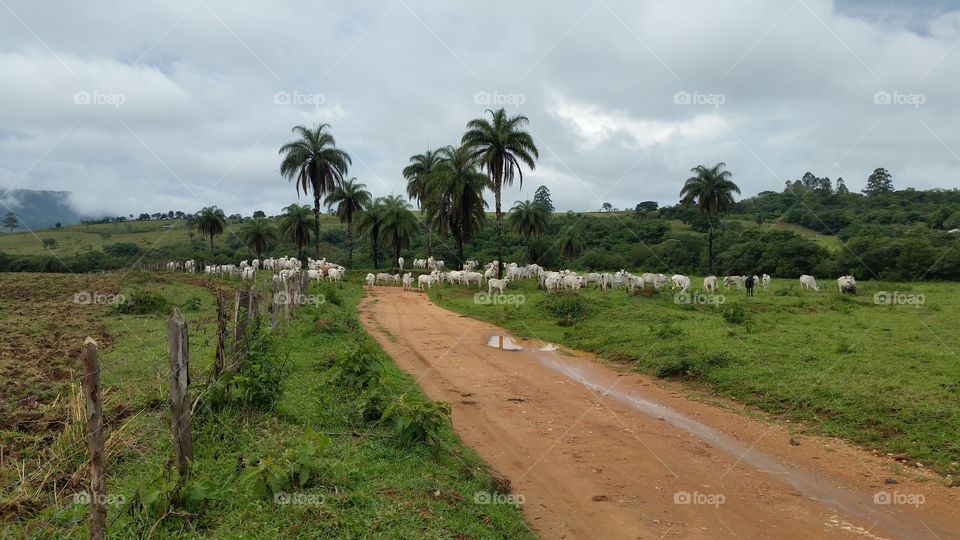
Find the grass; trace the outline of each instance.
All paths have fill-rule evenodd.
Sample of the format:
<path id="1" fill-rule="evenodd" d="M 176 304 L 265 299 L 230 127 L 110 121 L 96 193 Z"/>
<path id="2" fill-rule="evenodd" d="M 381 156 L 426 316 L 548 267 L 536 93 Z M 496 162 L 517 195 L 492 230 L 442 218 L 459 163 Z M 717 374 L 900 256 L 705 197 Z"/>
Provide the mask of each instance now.
<path id="1" fill-rule="evenodd" d="M 138 506 L 153 493 L 170 493 L 177 479 L 168 469 L 172 453 L 166 399 L 166 345 L 163 327 L 167 312 L 120 316 L 111 310 L 100 312 L 113 344 L 102 349 L 102 374 L 108 423 L 108 493 L 123 498 L 107 510 L 110 537 L 261 537 L 356 538 L 365 537 L 472 538 L 533 538 L 516 507 L 475 504 L 475 494 L 496 489 L 498 485 L 475 454 L 462 445 L 447 421 L 436 434 L 441 446 L 399 442 L 390 428 L 363 417 L 368 393 L 424 399 L 414 381 L 397 368 L 361 328 L 355 311 L 363 289 L 358 285 L 346 284 L 333 288 L 325 284 L 311 291 L 337 301 L 302 308 L 284 335 L 264 339 L 264 350 L 287 370 L 278 402 L 271 408 L 251 408 L 231 404 L 195 415 L 193 426 L 194 460 L 191 477 L 181 493 L 202 494 L 185 501 L 163 518 Z M 84 537 L 88 507 L 72 503 L 71 494 L 82 490 L 83 482 L 57 484 L 58 500 L 48 488 L 36 494 L 18 482 L 13 466 L 0 467 L 0 510 L 14 515 L 6 521 L 4 533 L 12 537 Z M 215 343 L 212 287 L 219 283 L 188 276 L 137 274 L 124 281 L 124 293 L 146 290 L 162 295 L 170 304 L 184 306 L 190 329 L 192 393 L 203 387 Z M 305 504 L 278 504 L 237 480 L 245 467 L 276 461 L 299 446 L 310 430 L 329 440 L 318 460 L 316 477 L 295 493 Z M 366 392 L 337 382 L 333 374 L 338 360 L 360 346 L 383 360 L 377 379 Z M 74 439 L 76 455 L 58 469 L 84 469 L 83 435 Z M 50 438 L 64 437 L 51 429 Z"/>
<path id="2" fill-rule="evenodd" d="M 797 283 L 774 282 L 771 290 L 748 299 L 741 293 L 730 292 L 722 306 L 676 303 L 670 290 L 631 296 L 622 291 L 587 290 L 548 295 L 530 281 L 510 285 L 508 293 L 525 295 L 525 302 L 518 306 L 474 304 L 473 293 L 451 287 L 431 290 L 430 295 L 440 306 L 500 325 L 520 336 L 535 338 L 594 353 L 643 373 L 685 380 L 692 385 L 804 425 L 811 432 L 840 437 L 889 453 L 906 454 L 944 474 L 958 474 L 960 457 L 960 360 L 960 337 L 954 327 L 960 311 L 960 285 L 948 283 L 913 284 L 861 282 L 859 296 L 840 296 L 828 281 L 821 292 L 801 291 Z M 875 304 L 874 295 L 882 290 L 925 295 L 923 305 Z"/>

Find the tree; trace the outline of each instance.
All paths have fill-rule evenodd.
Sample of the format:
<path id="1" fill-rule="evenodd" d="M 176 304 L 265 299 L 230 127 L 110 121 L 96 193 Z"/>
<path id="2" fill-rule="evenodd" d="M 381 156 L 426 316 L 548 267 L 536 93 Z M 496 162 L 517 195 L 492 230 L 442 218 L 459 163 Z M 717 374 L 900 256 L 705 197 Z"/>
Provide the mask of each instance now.
<path id="1" fill-rule="evenodd" d="M 553 213 L 555 210 L 549 190 L 545 185 L 542 185 L 537 188 L 534 195 L 533 202 L 541 205 L 545 207 L 549 213 Z"/>
<path id="2" fill-rule="evenodd" d="M 612 204 L 608 202 L 604 202 L 601 207 L 601 210 L 605 212 L 610 212 L 613 208 Z"/>
<path id="3" fill-rule="evenodd" d="M 216 236 L 223 234 L 226 224 L 225 216 L 223 211 L 215 206 L 203 208 L 199 213 L 195 221 L 197 230 L 201 235 L 201 237 L 209 237 L 211 255 L 213 251 L 213 241 Z"/>
<path id="4" fill-rule="evenodd" d="M 637 204 L 635 208 L 635 212 L 653 212 L 657 211 L 659 207 L 657 201 L 644 201 Z"/>
<path id="5" fill-rule="evenodd" d="M 563 232 L 560 239 L 560 247 L 561 253 L 568 261 L 579 255 L 583 248 L 583 243 L 581 235 L 578 229 L 570 227 Z"/>
<path id="6" fill-rule="evenodd" d="M 381 233 L 382 222 L 386 208 L 384 198 L 378 197 L 371 202 L 366 208 L 358 213 L 356 217 L 356 222 L 358 233 L 371 242 L 371 255 L 373 260 L 374 268 L 379 268 L 379 261 Z"/>
<path id="7" fill-rule="evenodd" d="M 426 180 L 426 196 L 423 208 L 427 221 L 435 225 L 440 235 L 453 237 L 460 268 L 464 260 L 464 246 L 482 226 L 486 219 L 485 210 L 487 204 L 483 198 L 483 191 L 488 185 L 488 177 L 479 171 L 468 147 L 464 146 L 456 148 L 449 146 L 438 151 L 440 161 Z"/>
<path id="8" fill-rule="evenodd" d="M 262 217 L 256 217 L 246 223 L 241 227 L 239 236 L 242 242 L 256 254 L 257 259 L 260 259 L 263 252 L 268 251 L 276 242 L 278 238 L 277 231 L 271 223 Z"/>
<path id="9" fill-rule="evenodd" d="M 137 218 L 137 220 L 142 221 L 146 221 L 150 220 L 150 214 L 145 213 L 141 213 Z"/>
<path id="10" fill-rule="evenodd" d="M 422 208 L 427 194 L 426 189 L 427 178 L 436 168 L 442 159 L 439 152 L 428 149 L 422 154 L 411 156 L 409 165 L 403 169 L 402 173 L 407 182 L 407 193 L 410 198 L 417 201 L 418 206 Z M 432 237 L 434 224 L 425 219 L 425 223 L 427 231 L 427 253 L 428 257 L 432 256 Z"/>
<path id="11" fill-rule="evenodd" d="M 531 239 L 535 237 L 539 237 L 547 228 L 549 217 L 549 213 L 544 205 L 527 200 L 525 201 L 516 201 L 515 206 L 511 208 L 508 217 L 508 223 L 512 230 L 516 232 L 525 238 L 527 244 L 528 262 L 531 262 Z"/>
<path id="12" fill-rule="evenodd" d="M 868 196 L 883 193 L 890 193 L 894 191 L 892 176 L 885 168 L 876 168 L 868 178 L 866 187 L 861 191 Z"/>
<path id="13" fill-rule="evenodd" d="M 252 217 L 255 218 L 265 218 L 266 216 L 265 212 L 261 210 L 258 210 L 253 212 Z"/>
<path id="14" fill-rule="evenodd" d="M 19 227 L 19 221 L 15 213 L 11 211 L 8 211 L 5 216 L 3 223 L 3 226 L 8 229 L 11 234 L 15 229 Z"/>
<path id="15" fill-rule="evenodd" d="M 846 186 L 844 181 L 842 177 L 839 177 L 836 182 L 835 191 L 836 194 L 840 195 L 849 193 L 849 190 Z"/>
<path id="16" fill-rule="evenodd" d="M 394 252 L 393 260 L 395 264 L 400 256 L 402 249 L 409 246 L 411 241 L 417 230 L 417 219 L 410 210 L 409 203 L 399 195 L 390 195 L 383 199 L 384 209 L 381 227 L 380 231 L 385 245 L 392 248 Z"/>
<path id="17" fill-rule="evenodd" d="M 336 205 L 336 213 L 341 223 L 346 223 L 347 234 L 348 266 L 352 266 L 352 259 L 354 246 L 353 237 L 353 217 L 371 203 L 371 193 L 365 189 L 366 185 L 362 183 L 357 183 L 356 178 L 344 181 L 331 193 L 326 197 L 324 204 L 328 206 Z"/>
<path id="18" fill-rule="evenodd" d="M 511 186 L 516 176 L 522 188 L 522 177 L 521 162 L 533 170 L 539 154 L 532 137 L 523 127 L 530 121 L 524 115 L 508 116 L 502 107 L 498 111 L 487 110 L 491 115 L 492 119 L 478 118 L 470 121 L 461 142 L 470 148 L 472 156 L 487 173 L 495 198 L 495 208 L 497 243 L 498 278 L 502 277 L 504 265 L 502 247 L 502 214 L 501 201 L 503 185 Z"/>
<path id="19" fill-rule="evenodd" d="M 694 175 L 686 180 L 685 184 L 680 193 L 681 205 L 688 206 L 696 204 L 701 215 L 709 221 L 708 244 L 708 260 L 709 272 L 712 276 L 714 269 L 714 255 L 713 246 L 715 222 L 719 213 L 728 210 L 733 203 L 733 193 L 740 193 L 739 187 L 731 180 L 732 172 L 725 170 L 725 162 L 720 162 L 711 168 L 701 164 L 691 170 Z"/>
<path id="20" fill-rule="evenodd" d="M 311 237 L 318 233 L 316 221 L 311 219 L 311 211 L 309 206 L 296 204 L 292 204 L 283 209 L 284 213 L 280 217 L 279 233 L 286 239 L 294 243 L 298 249 L 298 258 L 304 260 L 304 248 L 310 243 Z"/>
<path id="21" fill-rule="evenodd" d="M 321 198 L 330 193 L 341 183 L 348 170 L 348 166 L 352 163 L 349 155 L 336 147 L 334 136 L 328 130 L 330 124 L 319 124 L 315 129 L 311 130 L 301 125 L 295 126 L 292 130 L 300 139 L 284 144 L 278 152 L 284 156 L 279 170 L 288 181 L 293 180 L 297 187 L 298 197 L 301 191 L 305 196 L 311 193 L 314 199 L 314 211 L 316 235 L 316 255 L 319 259 Z"/>

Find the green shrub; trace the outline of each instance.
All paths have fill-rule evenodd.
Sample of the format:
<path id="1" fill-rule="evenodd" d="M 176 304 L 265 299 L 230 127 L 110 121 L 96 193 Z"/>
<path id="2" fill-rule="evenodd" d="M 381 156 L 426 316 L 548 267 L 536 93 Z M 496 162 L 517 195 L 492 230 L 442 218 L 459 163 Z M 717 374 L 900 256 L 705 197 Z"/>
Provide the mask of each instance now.
<path id="1" fill-rule="evenodd" d="M 170 302 L 163 296 L 159 294 L 141 289 L 137 289 L 123 297 L 122 301 L 117 304 L 116 308 L 120 313 L 140 315 L 159 313 L 166 314 L 171 310 Z"/>
<path id="2" fill-rule="evenodd" d="M 571 326 L 578 320 L 582 319 L 587 314 L 587 308 L 585 303 L 579 295 L 573 294 L 553 294 L 545 296 L 540 302 L 541 307 L 556 318 L 560 326 Z"/>
<path id="3" fill-rule="evenodd" d="M 256 466 L 244 468 L 239 477 L 240 484 L 251 489 L 257 497 L 268 497 L 296 487 L 305 487 L 318 477 L 322 469 L 321 454 L 330 442 L 328 438 L 308 428 L 295 447 L 287 449 L 279 459 L 262 458 Z"/>
<path id="4" fill-rule="evenodd" d="M 405 393 L 397 397 L 384 411 L 380 420 L 381 424 L 390 424 L 399 442 L 404 445 L 409 445 L 421 441 L 434 446 L 440 446 L 442 442 L 442 437 L 451 413 L 451 407 L 449 403 L 434 401 L 428 401 Z"/>
<path id="5" fill-rule="evenodd" d="M 383 362 L 379 352 L 371 343 L 365 343 L 345 355 L 341 355 L 334 360 L 331 372 L 331 378 L 336 384 L 356 388 L 365 388 L 378 379 L 383 370 Z"/>
<path id="6" fill-rule="evenodd" d="M 737 302 L 732 304 L 723 306 L 721 309 L 723 320 L 729 324 L 743 324 L 747 322 L 748 318 L 746 311 L 741 303 Z"/>
<path id="7" fill-rule="evenodd" d="M 696 379 L 706 377 L 712 369 L 722 367 L 730 363 L 730 358 L 724 353 L 708 353 L 695 356 L 689 355 L 667 359 L 657 366 L 655 373 L 657 377 L 667 378 Z"/>

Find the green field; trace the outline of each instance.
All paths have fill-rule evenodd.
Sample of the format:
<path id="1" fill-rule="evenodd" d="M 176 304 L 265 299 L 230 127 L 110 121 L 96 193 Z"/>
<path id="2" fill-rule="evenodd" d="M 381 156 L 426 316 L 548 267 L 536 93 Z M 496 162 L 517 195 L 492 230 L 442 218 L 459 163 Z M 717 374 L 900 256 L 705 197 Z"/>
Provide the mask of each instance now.
<path id="1" fill-rule="evenodd" d="M 235 378 L 231 401 L 209 398 L 193 418 L 194 460 L 190 477 L 171 506 L 163 501 L 176 491 L 177 475 L 170 470 L 171 448 L 167 400 L 165 320 L 172 305 L 180 306 L 190 324 L 192 396 L 203 390 L 215 348 L 212 286 L 231 287 L 231 283 L 182 275 L 133 273 L 122 279 L 122 292 L 146 299 L 150 293 L 167 304 L 144 314 L 119 314 L 109 306 L 90 306 L 85 326 L 103 325 L 101 357 L 109 480 L 108 536 L 116 538 L 172 537 L 341 538 L 377 537 L 442 538 L 467 537 L 533 538 L 513 505 L 475 503 L 476 494 L 501 488 L 474 453 L 462 445 L 446 421 L 433 432 L 438 443 L 405 442 L 390 422 L 378 423 L 379 411 L 402 396 L 407 403 L 425 400 L 413 380 L 401 372 L 362 329 L 355 312 L 363 288 L 350 284 L 312 289 L 327 301 L 301 309 L 284 336 L 254 338 L 248 369 Z M 0 430 L 6 453 L 0 473 L 0 515 L 5 521 L 3 537 L 85 537 L 88 505 L 73 503 L 73 494 L 84 490 L 86 452 L 81 426 L 66 419 L 71 405 L 79 404 L 67 378 L 39 387 L 41 419 L 53 427 L 29 433 L 21 426 Z M 240 478 L 257 466 L 270 478 L 286 460 L 301 460 L 312 431 L 325 443 L 304 486 L 286 490 L 300 497 L 287 505 Z M 75 275 L 4 274 L 0 285 L 12 290 L 20 287 L 27 296 L 56 286 L 41 314 L 72 297 L 79 281 Z M 359 363 L 378 366 L 365 388 L 354 383 L 363 370 Z M 0 312 L 0 323 L 6 328 L 17 320 L 15 311 Z M 83 285 L 109 287 L 119 278 L 107 277 Z M 38 328 L 24 330 L 21 337 L 37 336 L 47 324 L 41 320 Z M 280 397 L 272 406 L 253 399 L 264 395 Z"/>
<path id="2" fill-rule="evenodd" d="M 767 411 L 778 418 L 810 432 L 842 437 L 885 452 L 905 454 L 944 473 L 960 473 L 960 357 L 960 336 L 955 329 L 960 310 L 960 285 L 943 283 L 910 284 L 874 282 L 861 283 L 858 296 L 839 295 L 834 282 L 821 282 L 822 292 L 801 291 L 797 282 L 774 281 L 771 290 L 746 299 L 744 293 L 727 292 L 723 305 L 678 304 L 669 289 L 630 296 L 623 291 L 586 290 L 548 295 L 530 281 L 510 284 L 507 293 L 522 295 L 522 305 L 488 305 L 474 303 L 474 291 L 448 286 L 429 293 L 443 307 L 503 326 L 519 336 L 535 338 L 587 351 L 644 373 L 685 380 L 692 385 Z M 903 295 L 923 295 L 923 304 L 875 304 L 874 295 L 881 291 L 898 291 Z M 694 278 L 694 290 L 700 286 L 701 278 Z M 898 302 L 912 297 L 900 295 Z"/>

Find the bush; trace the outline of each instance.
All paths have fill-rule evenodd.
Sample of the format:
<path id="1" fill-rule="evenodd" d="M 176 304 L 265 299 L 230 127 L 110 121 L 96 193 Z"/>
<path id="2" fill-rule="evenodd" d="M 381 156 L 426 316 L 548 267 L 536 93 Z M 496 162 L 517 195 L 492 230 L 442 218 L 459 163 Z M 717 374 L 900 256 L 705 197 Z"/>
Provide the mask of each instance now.
<path id="1" fill-rule="evenodd" d="M 733 304 L 722 306 L 721 313 L 724 321 L 730 324 L 743 324 L 747 322 L 748 318 L 746 311 L 741 303 L 738 302 Z"/>
<path id="2" fill-rule="evenodd" d="M 572 326 L 576 321 L 581 319 L 586 315 L 587 309 L 586 305 L 582 298 L 575 294 L 571 295 L 565 294 L 552 294 L 545 297 L 540 303 L 541 307 L 556 318 L 560 326 Z"/>
<path id="3" fill-rule="evenodd" d="M 230 377 L 227 384 L 232 401 L 244 406 L 262 410 L 271 410 L 283 394 L 283 382 L 288 372 L 285 360 L 281 359 L 278 353 L 274 336 L 263 331 L 260 326 L 253 326 L 247 339 L 247 355 L 237 373 Z"/>
<path id="4" fill-rule="evenodd" d="M 730 359 L 725 353 L 709 353 L 698 356 L 694 356 L 686 354 L 663 361 L 655 370 L 655 376 L 662 378 L 694 379 L 706 377 L 712 369 L 722 367 L 730 363 Z"/>
<path id="5" fill-rule="evenodd" d="M 346 354 L 334 359 L 331 375 L 332 380 L 337 384 L 355 388 L 366 388 L 378 379 L 383 370 L 382 360 L 379 352 L 372 344 L 366 343 Z"/>
<path id="6" fill-rule="evenodd" d="M 434 401 L 429 401 L 407 394 L 400 394 L 384 411 L 379 423 L 388 423 L 392 425 L 394 433 L 401 444 L 408 445 L 421 441 L 434 446 L 440 446 L 443 432 L 451 413 L 451 407 L 449 403 Z"/>
<path id="7" fill-rule="evenodd" d="M 170 305 L 168 300 L 162 295 L 141 289 L 138 289 L 123 297 L 122 302 L 117 304 L 116 308 L 120 313 L 140 315 L 158 313 L 166 313 L 170 311 Z"/>

